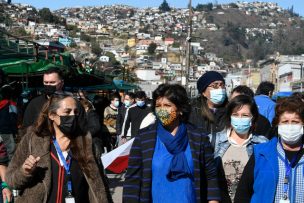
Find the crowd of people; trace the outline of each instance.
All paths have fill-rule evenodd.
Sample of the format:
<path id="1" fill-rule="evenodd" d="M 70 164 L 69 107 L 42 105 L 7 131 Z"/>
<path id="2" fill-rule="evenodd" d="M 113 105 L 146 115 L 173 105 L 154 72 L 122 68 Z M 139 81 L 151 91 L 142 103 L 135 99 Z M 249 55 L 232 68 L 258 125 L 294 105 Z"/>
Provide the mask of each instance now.
<path id="1" fill-rule="evenodd" d="M 184 87 L 177 84 L 160 84 L 154 92 L 150 100 L 144 91 L 128 92 L 113 92 L 107 96 L 97 95 L 90 100 L 86 92 L 81 90 L 73 93 L 64 91 L 64 78 L 59 68 L 51 68 L 43 74 L 43 82 L 44 90 L 40 95 L 29 100 L 16 96 L 16 92 L 12 86 L 1 78 L 4 73 L 0 73 L 1 90 L 0 111 L 0 176 L 2 184 L 2 202 L 67 202 L 113 202 L 109 189 L 109 180 L 101 161 L 102 154 L 107 153 L 133 139 L 123 187 L 123 202 L 211 202 L 235 202 L 239 203 L 254 202 L 278 203 L 285 202 L 301 203 L 304 199 L 304 160 L 303 153 L 304 96 L 300 93 L 295 93 L 291 96 L 273 101 L 271 97 L 276 87 L 270 82 L 262 82 L 255 93 L 251 88 L 243 85 L 235 87 L 228 96 L 223 76 L 215 71 L 210 71 L 201 76 L 197 82 L 198 98 L 190 99 Z"/>

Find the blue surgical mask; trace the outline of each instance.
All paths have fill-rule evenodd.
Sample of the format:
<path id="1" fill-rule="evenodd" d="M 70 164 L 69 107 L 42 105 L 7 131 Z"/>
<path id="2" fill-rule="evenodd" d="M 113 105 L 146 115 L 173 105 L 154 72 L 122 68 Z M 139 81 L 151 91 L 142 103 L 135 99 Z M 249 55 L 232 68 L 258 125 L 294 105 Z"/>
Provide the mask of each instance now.
<path id="1" fill-rule="evenodd" d="M 145 105 L 145 101 L 143 101 L 139 100 L 141 101 L 136 101 L 137 106 L 142 107 Z"/>
<path id="2" fill-rule="evenodd" d="M 226 90 L 224 89 L 219 88 L 221 89 L 216 89 L 210 90 L 210 101 L 214 104 L 221 104 L 225 101 L 226 97 Z"/>
<path id="3" fill-rule="evenodd" d="M 120 102 L 118 101 L 114 101 L 114 105 L 116 108 L 119 107 Z"/>
<path id="4" fill-rule="evenodd" d="M 131 106 L 131 102 L 129 100 L 125 100 L 124 103 L 124 104 L 126 107 L 130 107 Z"/>
<path id="5" fill-rule="evenodd" d="M 248 133 L 251 127 L 252 123 L 252 118 L 243 118 L 232 116 L 231 117 L 231 124 L 233 128 L 236 132 L 236 133 L 240 134 L 244 134 Z"/>

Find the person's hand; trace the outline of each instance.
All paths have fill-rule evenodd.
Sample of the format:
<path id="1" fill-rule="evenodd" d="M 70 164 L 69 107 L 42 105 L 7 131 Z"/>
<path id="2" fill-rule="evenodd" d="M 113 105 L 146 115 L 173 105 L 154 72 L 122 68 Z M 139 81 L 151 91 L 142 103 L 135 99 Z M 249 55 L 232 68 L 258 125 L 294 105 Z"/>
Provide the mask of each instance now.
<path id="1" fill-rule="evenodd" d="M 25 175 L 29 175 L 32 174 L 36 167 L 38 162 L 39 162 L 40 158 L 41 157 L 37 157 L 35 158 L 34 156 L 30 155 L 25 161 L 22 166 L 23 171 Z"/>
<path id="2" fill-rule="evenodd" d="M 3 197 L 3 201 L 4 203 L 8 202 L 12 202 L 12 193 L 9 188 L 3 188 L 2 193 Z"/>

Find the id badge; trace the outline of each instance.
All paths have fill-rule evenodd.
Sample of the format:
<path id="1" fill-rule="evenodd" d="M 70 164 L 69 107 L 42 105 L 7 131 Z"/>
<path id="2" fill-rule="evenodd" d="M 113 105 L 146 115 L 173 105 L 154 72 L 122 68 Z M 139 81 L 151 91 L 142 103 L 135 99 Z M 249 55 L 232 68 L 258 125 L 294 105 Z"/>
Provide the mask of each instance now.
<path id="1" fill-rule="evenodd" d="M 75 203 L 75 201 L 74 197 L 66 197 L 65 199 L 65 203 Z"/>
<path id="2" fill-rule="evenodd" d="M 283 200 L 285 199 L 281 199 L 279 202 L 280 203 L 290 203 L 290 200 L 289 199 Z"/>

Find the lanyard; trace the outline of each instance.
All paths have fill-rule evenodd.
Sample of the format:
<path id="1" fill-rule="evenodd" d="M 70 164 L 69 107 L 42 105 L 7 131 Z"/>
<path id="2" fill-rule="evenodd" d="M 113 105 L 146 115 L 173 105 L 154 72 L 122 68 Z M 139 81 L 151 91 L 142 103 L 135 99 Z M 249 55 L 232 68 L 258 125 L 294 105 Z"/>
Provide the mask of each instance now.
<path id="1" fill-rule="evenodd" d="M 297 153 L 293 156 L 290 162 L 289 162 L 287 158 L 286 153 L 285 154 L 285 172 L 284 185 L 283 190 L 284 194 L 283 199 L 286 200 L 288 199 L 288 195 L 287 194 L 289 182 L 289 178 L 292 168 L 295 164 L 300 155 L 303 148 L 303 145 L 301 145 L 301 147 Z M 281 140 L 279 142 L 283 150 L 284 150 Z"/>
<path id="2" fill-rule="evenodd" d="M 68 152 L 67 160 L 65 159 L 61 149 L 60 148 L 60 147 L 56 139 L 54 138 L 53 137 L 53 142 L 57 152 L 58 152 L 59 157 L 62 162 L 64 167 L 67 174 L 68 179 L 67 183 L 68 189 L 67 187 L 68 191 L 68 195 L 71 196 L 72 196 L 72 186 L 70 170 L 71 163 L 72 159 L 71 160 L 71 156 Z"/>

